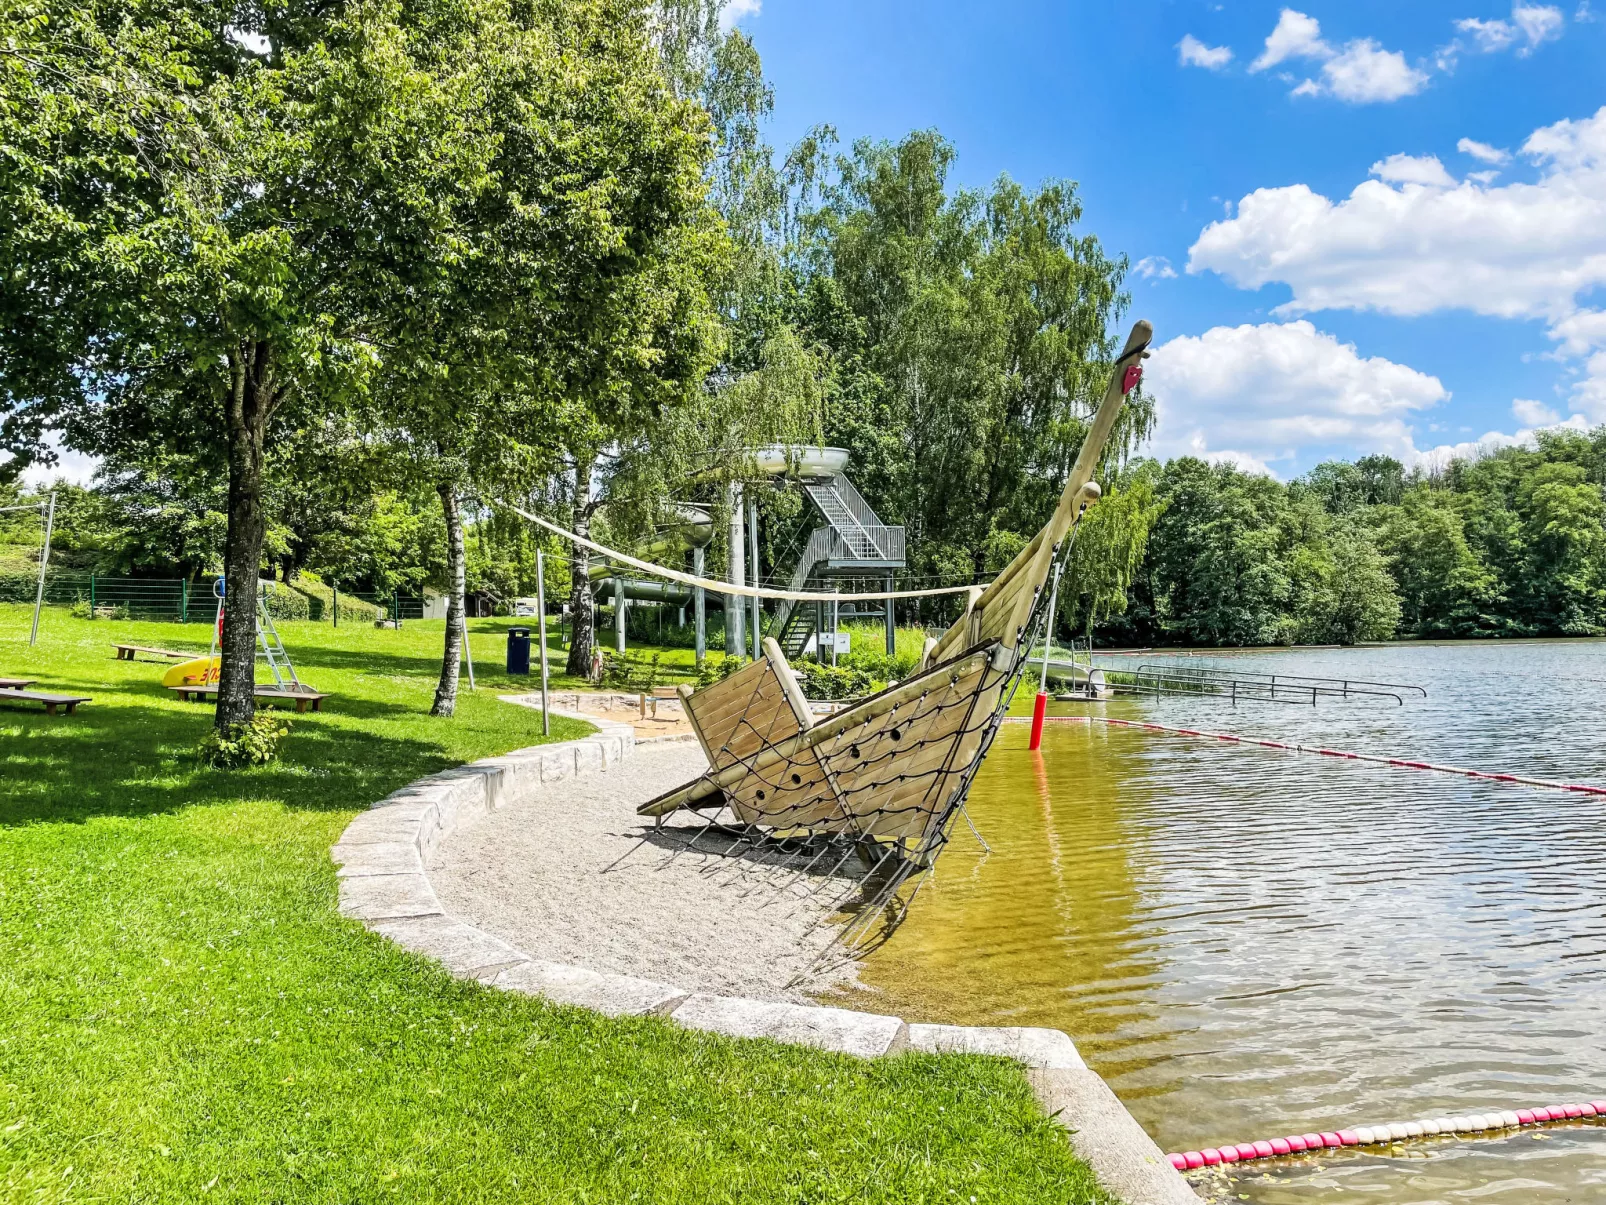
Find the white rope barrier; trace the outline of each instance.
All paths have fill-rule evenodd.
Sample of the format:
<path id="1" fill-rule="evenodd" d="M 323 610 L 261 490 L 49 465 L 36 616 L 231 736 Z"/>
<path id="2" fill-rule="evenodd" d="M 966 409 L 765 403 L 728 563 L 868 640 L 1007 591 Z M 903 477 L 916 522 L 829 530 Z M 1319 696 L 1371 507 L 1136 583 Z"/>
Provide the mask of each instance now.
<path id="1" fill-rule="evenodd" d="M 683 584 L 727 595 L 755 598 L 807 602 L 867 601 L 893 600 L 961 594 L 980 588 L 981 584 L 918 590 L 870 593 L 810 592 L 785 591 L 746 586 L 699 577 L 647 562 L 599 544 L 511 504 L 502 504 L 515 513 L 578 545 L 647 573 Z"/>

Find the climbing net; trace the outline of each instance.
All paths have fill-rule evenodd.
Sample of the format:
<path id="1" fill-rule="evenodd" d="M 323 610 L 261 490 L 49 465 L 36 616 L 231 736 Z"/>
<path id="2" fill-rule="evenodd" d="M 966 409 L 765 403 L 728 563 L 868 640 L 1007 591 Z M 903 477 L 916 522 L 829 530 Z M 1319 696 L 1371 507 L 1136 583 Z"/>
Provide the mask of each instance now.
<path id="1" fill-rule="evenodd" d="M 711 760 L 724 789 L 688 807 L 707 814 L 702 825 L 688 827 L 685 849 L 718 854 L 712 865 L 727 868 L 728 882 L 745 881 L 742 897 L 768 890 L 772 898 L 815 913 L 812 927 L 840 917 L 838 931 L 801 978 L 808 978 L 865 955 L 888 940 L 900 925 L 964 810 L 972 783 L 998 732 L 1023 676 L 1029 650 L 1040 640 L 1049 623 L 1047 582 L 1039 582 L 1025 623 L 1010 645 L 990 640 L 854 706 L 868 715 L 839 729 L 824 721 L 819 739 L 798 736 L 772 676 L 755 674 L 745 704 Z M 1049 580 L 1058 581 L 1077 531 L 1074 524 L 1068 538 L 1051 551 Z M 878 697 L 901 694 L 886 710 L 873 710 Z"/>

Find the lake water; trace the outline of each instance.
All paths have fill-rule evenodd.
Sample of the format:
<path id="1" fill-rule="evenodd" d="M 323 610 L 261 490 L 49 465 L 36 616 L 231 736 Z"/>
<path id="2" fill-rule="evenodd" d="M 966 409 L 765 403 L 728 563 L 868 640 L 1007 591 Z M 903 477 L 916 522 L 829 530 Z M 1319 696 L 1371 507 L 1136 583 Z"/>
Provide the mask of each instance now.
<path id="1" fill-rule="evenodd" d="M 1348 1126 L 1606 1097 L 1606 798 L 1087 724 L 1050 724 L 1040 755 L 1028 752 L 1026 725 L 1006 726 L 972 792 L 971 817 L 993 851 L 985 854 L 962 824 L 896 937 L 864 963 L 860 1004 L 926 1021 L 1063 1028 L 1167 1152 Z M 1426 686 L 1427 700 L 1286 705 L 1169 698 L 1052 707 L 1051 714 L 1105 714 L 1606 786 L 1606 641 L 1533 641 L 1211 656 L 1223 668 L 1377 679 Z M 1211 1199 L 1294 1205 L 1337 1200 L 1395 1205 L 1464 1202 L 1505 1205 L 1606 1201 L 1606 1124 L 1584 1123 L 1495 1137 L 1406 1143 L 1389 1154 L 1351 1150 L 1193 1177 Z"/>

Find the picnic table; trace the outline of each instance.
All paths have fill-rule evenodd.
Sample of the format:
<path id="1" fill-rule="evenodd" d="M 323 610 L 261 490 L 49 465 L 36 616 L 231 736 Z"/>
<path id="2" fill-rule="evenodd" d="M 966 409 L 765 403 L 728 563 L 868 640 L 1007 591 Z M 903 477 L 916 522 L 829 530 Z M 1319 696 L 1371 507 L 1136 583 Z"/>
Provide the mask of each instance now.
<path id="1" fill-rule="evenodd" d="M 180 661 L 195 659 L 205 655 L 199 652 L 187 652 L 140 645 L 113 643 L 116 659 L 132 661 L 137 660 L 137 654 L 143 653 L 151 656 Z"/>
<path id="2" fill-rule="evenodd" d="M 257 699 L 269 702 L 293 702 L 298 713 L 303 713 L 310 707 L 314 712 L 321 711 L 321 703 L 329 694 L 309 690 L 299 691 L 269 686 L 257 686 L 253 693 Z M 170 687 L 183 701 L 200 701 L 215 698 L 218 688 L 216 684 L 186 685 Z"/>
<path id="3" fill-rule="evenodd" d="M 48 693 L 19 689 L 0 689 L 0 701 L 35 702 L 43 704 L 48 715 L 53 716 L 57 714 L 58 707 L 63 707 L 68 715 L 72 714 L 78 704 L 90 701 L 90 697 Z"/>

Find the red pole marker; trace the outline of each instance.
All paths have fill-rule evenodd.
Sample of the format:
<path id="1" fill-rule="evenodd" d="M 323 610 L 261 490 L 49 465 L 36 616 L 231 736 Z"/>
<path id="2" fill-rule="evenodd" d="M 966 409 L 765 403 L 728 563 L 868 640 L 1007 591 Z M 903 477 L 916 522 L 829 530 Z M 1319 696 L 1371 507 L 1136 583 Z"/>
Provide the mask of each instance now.
<path id="1" fill-rule="evenodd" d="M 1040 749 L 1046 715 L 1047 695 L 1040 691 L 1035 698 L 1029 746 L 1029 750 L 1035 751 Z"/>

